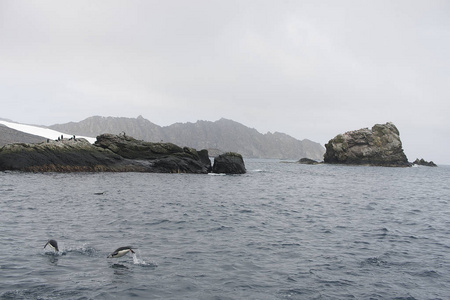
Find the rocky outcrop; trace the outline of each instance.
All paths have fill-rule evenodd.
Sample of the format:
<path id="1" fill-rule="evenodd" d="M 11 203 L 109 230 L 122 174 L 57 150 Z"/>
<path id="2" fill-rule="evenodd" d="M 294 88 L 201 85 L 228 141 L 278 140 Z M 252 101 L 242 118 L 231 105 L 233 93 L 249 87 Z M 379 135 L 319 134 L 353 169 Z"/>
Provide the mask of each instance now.
<path id="1" fill-rule="evenodd" d="M 415 165 L 426 166 L 433 167 L 437 167 L 437 166 L 433 161 L 429 161 L 429 162 L 424 160 L 423 158 L 419 160 L 418 158 L 412 163 Z"/>
<path id="2" fill-rule="evenodd" d="M 393 123 L 389 122 L 385 124 L 376 124 L 370 129 L 366 128 L 354 131 L 350 131 L 339 135 L 332 139 L 325 145 L 326 151 L 324 158 L 324 163 L 337 164 L 371 165 L 378 166 L 395 166 L 404 167 L 412 165 L 408 161 L 406 156 L 402 148 L 402 144 L 399 135 L 399 131 Z"/>
<path id="3" fill-rule="evenodd" d="M 11 144 L 0 148 L 0 170 L 13 170 L 37 172 L 97 172 L 101 171 L 122 172 L 130 171 L 135 172 L 184 173 L 208 173 L 211 169 L 211 163 L 206 150 L 198 151 L 191 148 L 182 148 L 170 143 L 153 143 L 141 141 L 124 135 L 103 134 L 98 137 L 94 145 L 83 139 L 76 139 L 44 142 L 37 144 Z"/>
<path id="4" fill-rule="evenodd" d="M 306 164 L 313 165 L 320 164 L 320 162 L 318 162 L 318 161 L 307 158 L 302 158 L 297 162 L 301 164 Z"/>
<path id="5" fill-rule="evenodd" d="M 236 174 L 242 174 L 246 173 L 246 170 L 242 155 L 235 153 L 231 152 L 227 152 L 214 158 L 214 163 L 212 169 L 213 173 Z"/>
<path id="6" fill-rule="evenodd" d="M 13 170 L 37 172 L 60 172 L 83 171 L 118 171 L 122 170 L 124 159 L 120 156 L 92 145 L 86 140 L 82 139 L 72 140 L 52 141 L 33 144 L 28 144 L 22 143 L 6 145 L 0 149 L 0 170 Z"/>

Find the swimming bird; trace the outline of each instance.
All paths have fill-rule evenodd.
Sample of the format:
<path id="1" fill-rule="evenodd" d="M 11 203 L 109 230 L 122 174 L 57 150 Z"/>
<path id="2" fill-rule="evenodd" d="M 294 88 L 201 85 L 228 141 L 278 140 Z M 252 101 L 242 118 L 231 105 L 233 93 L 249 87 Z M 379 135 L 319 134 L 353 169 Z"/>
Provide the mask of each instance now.
<path id="1" fill-rule="evenodd" d="M 106 257 L 109 258 L 118 258 L 123 256 L 129 252 L 134 253 L 136 253 L 132 250 L 131 246 L 127 246 L 125 247 L 121 247 L 117 249 Z"/>
<path id="2" fill-rule="evenodd" d="M 57 252 L 59 251 L 57 242 L 56 241 L 56 240 L 51 239 L 45 244 L 44 248 L 44 250 L 46 246 L 49 245 Z"/>

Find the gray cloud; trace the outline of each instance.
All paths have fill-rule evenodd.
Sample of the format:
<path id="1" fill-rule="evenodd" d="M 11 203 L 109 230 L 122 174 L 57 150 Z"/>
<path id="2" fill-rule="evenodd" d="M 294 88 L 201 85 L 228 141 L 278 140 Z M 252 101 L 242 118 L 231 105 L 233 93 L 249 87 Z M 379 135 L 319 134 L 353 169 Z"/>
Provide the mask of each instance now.
<path id="1" fill-rule="evenodd" d="M 450 33 L 450 4 L 446 1 L 65 1 L 0 1 L 0 98 L 2 102 L 2 117 L 22 122 L 46 125 L 83 119 L 92 115 L 135 117 L 141 115 L 160 125 L 199 120 L 215 120 L 223 117 L 230 118 L 261 131 L 281 131 L 300 139 L 307 138 L 323 143 L 341 132 L 391 121 L 399 128 L 408 158 L 414 159 L 418 156 L 450 164 L 446 151 L 450 129 L 449 115 Z"/>

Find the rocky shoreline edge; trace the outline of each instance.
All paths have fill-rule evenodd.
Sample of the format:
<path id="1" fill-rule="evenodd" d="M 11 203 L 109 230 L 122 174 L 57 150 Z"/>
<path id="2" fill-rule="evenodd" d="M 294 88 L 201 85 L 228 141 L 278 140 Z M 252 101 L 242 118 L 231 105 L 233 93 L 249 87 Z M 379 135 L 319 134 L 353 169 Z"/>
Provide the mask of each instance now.
<path id="1" fill-rule="evenodd" d="M 6 145 L 0 148 L 0 171 L 47 172 L 138 172 L 161 173 L 182 173 L 205 174 L 209 173 L 242 174 L 246 172 L 244 161 L 240 154 L 231 152 L 225 153 L 214 158 L 214 162 L 212 166 L 207 150 L 198 150 L 187 147 L 181 147 L 171 143 L 155 143 L 138 140 L 124 134 L 117 135 L 109 134 L 98 135 L 95 144 L 90 143 L 85 139 L 73 137 L 69 139 L 61 139 L 57 141 L 50 140 L 46 142 L 30 144 L 20 143 Z"/>

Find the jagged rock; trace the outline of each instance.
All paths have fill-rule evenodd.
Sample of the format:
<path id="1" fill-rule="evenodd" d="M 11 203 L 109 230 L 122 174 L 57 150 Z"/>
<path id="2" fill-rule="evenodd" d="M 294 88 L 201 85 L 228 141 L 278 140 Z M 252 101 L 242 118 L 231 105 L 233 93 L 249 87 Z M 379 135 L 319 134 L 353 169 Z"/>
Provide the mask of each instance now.
<path id="1" fill-rule="evenodd" d="M 423 158 L 419 160 L 418 158 L 412 163 L 415 165 L 427 166 L 432 167 L 437 167 L 437 165 L 432 161 L 429 162 L 424 160 Z"/>
<path id="2" fill-rule="evenodd" d="M 214 163 L 212 169 L 213 173 L 238 174 L 242 174 L 246 173 L 244 161 L 242 155 L 235 153 L 231 152 L 227 152 L 214 158 Z"/>
<path id="3" fill-rule="evenodd" d="M 377 124 L 373 126 L 371 130 L 367 128 L 354 131 L 350 131 L 343 134 L 339 134 L 325 145 L 326 151 L 324 158 L 324 163 L 339 164 L 372 165 L 379 166 L 397 166 L 406 167 L 411 165 L 408 161 L 406 156 L 402 148 L 402 144 L 399 135 L 399 131 L 393 123 L 389 122 L 385 124 Z"/>
<path id="4" fill-rule="evenodd" d="M 211 169 L 211 163 L 206 150 L 198 151 L 192 148 L 182 148 L 176 145 L 168 143 L 151 143 L 142 141 L 123 135 L 104 134 L 97 137 L 97 142 L 93 145 L 84 139 L 52 141 L 36 144 L 11 144 L 0 148 L 0 170 L 13 170 L 39 172 L 71 172 L 84 171 L 88 172 L 107 171 L 125 172 L 130 171 L 136 172 L 183 173 L 208 173 Z"/>
<path id="5" fill-rule="evenodd" d="M 320 164 L 320 162 L 318 162 L 318 161 L 307 158 L 301 158 L 298 162 L 298 163 L 303 164 L 308 164 L 313 165 Z"/>

